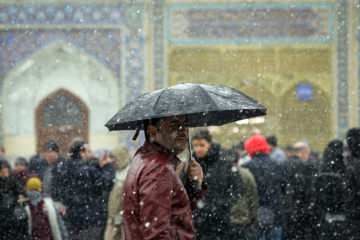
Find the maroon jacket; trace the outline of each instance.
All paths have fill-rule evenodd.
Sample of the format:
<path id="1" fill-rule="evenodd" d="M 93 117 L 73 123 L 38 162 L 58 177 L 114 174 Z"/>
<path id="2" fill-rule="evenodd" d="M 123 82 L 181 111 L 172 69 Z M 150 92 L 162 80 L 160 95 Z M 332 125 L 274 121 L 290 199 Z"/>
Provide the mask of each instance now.
<path id="1" fill-rule="evenodd" d="M 204 196 L 207 188 L 204 183 L 201 189 L 196 194 L 187 183 L 185 188 L 175 171 L 181 161 L 160 145 L 155 142 L 146 141 L 144 145 L 136 153 L 131 163 L 126 179 L 124 188 L 123 211 L 123 220 L 126 240 L 155 239 L 166 239 L 195 240 L 195 235 L 192 214 L 192 210 L 196 210 L 196 202 Z"/>

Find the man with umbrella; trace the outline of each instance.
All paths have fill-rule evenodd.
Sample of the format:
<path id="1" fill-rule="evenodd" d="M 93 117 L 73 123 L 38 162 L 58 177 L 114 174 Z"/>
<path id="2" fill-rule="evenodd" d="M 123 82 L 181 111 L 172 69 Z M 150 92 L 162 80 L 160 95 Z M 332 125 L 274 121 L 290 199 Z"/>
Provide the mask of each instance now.
<path id="1" fill-rule="evenodd" d="M 198 191 L 195 191 L 189 183 L 185 185 L 185 190 L 181 180 L 177 177 L 176 168 L 181 162 L 177 157 L 187 146 L 187 121 L 184 115 L 180 115 L 154 119 L 151 120 L 146 130 L 147 139 L 144 144 L 135 154 L 126 178 L 124 189 L 123 211 L 124 227 L 126 239 L 195 239 L 195 234 L 192 217 L 192 212 L 196 207 L 196 202 L 202 198 L 207 189 L 206 185 L 202 182 L 203 177 L 202 170 L 199 164 L 193 161 L 189 164 L 187 177 L 193 180 L 197 180 Z"/>
<path id="2" fill-rule="evenodd" d="M 124 188 L 123 216 L 125 235 L 126 239 L 195 239 L 194 227 L 192 217 L 192 210 L 196 208 L 197 203 L 203 196 L 208 187 L 202 182 L 203 174 L 200 165 L 194 161 L 189 161 L 187 171 L 187 180 L 183 185 L 175 170 L 180 161 L 176 156 L 186 148 L 189 139 L 187 127 L 194 127 L 216 125 L 218 126 L 235 121 L 266 114 L 266 108 L 253 99 L 237 90 L 224 85 L 194 84 L 186 83 L 140 95 L 127 104 L 105 125 L 110 131 L 117 130 L 136 130 L 135 140 L 140 130 L 144 130 L 146 138 L 145 144 L 137 151 L 130 166 Z"/>

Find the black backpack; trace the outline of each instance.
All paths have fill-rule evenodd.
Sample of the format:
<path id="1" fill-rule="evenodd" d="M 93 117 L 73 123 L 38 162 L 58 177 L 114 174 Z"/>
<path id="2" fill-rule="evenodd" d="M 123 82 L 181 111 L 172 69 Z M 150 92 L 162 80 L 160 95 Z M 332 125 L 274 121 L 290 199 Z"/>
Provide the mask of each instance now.
<path id="1" fill-rule="evenodd" d="M 360 164 L 356 165 L 358 166 L 349 166 L 348 169 L 348 179 L 347 186 L 348 190 L 346 207 L 348 214 L 348 216 L 352 219 L 356 220 L 360 220 L 360 175 L 359 177 L 360 171 Z"/>
<path id="2" fill-rule="evenodd" d="M 316 178 L 315 187 L 316 203 L 317 207 L 316 208 L 319 213 L 328 220 L 331 221 L 331 219 L 329 220 L 329 216 L 339 216 L 332 220 L 346 221 L 340 215 L 345 217 L 345 202 L 346 198 L 347 188 L 346 180 L 344 176 L 338 173 L 330 172 L 319 172 Z"/>

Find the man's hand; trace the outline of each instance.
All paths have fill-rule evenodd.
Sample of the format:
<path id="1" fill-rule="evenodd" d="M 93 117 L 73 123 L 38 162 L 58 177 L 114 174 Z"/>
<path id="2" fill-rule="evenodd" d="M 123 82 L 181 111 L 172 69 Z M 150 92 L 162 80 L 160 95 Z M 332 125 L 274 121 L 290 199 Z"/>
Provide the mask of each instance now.
<path id="1" fill-rule="evenodd" d="M 68 208 L 64 205 L 62 205 L 60 209 L 60 212 L 61 216 L 65 216 L 67 209 Z"/>
<path id="2" fill-rule="evenodd" d="M 196 180 L 198 183 L 199 188 L 200 188 L 203 180 L 203 173 L 202 168 L 199 163 L 194 160 L 191 160 L 190 163 L 189 167 L 187 167 L 187 175 L 190 180 Z"/>
<path id="3" fill-rule="evenodd" d="M 111 163 L 115 162 L 109 157 L 109 152 L 106 152 L 101 158 L 99 161 L 99 164 L 100 168 L 101 168 L 107 164 L 107 163 Z"/>

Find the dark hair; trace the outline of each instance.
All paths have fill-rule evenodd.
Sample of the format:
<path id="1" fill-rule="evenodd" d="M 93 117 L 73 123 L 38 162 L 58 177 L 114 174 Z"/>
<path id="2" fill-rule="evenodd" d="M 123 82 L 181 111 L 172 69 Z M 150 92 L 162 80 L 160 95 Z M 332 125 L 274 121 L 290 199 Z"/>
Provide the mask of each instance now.
<path id="1" fill-rule="evenodd" d="M 145 139 L 148 140 L 150 139 L 150 136 L 147 130 L 148 126 L 154 126 L 158 129 L 160 129 L 161 125 L 161 120 L 165 119 L 163 118 L 154 118 L 152 119 L 144 120 L 144 131 Z"/>
<path id="2" fill-rule="evenodd" d="M 69 151 L 71 159 L 76 159 L 81 158 L 80 153 L 81 152 L 85 150 L 87 143 L 85 140 L 81 139 L 75 139 L 77 140 L 73 140 L 73 141 L 70 145 Z"/>
<path id="3" fill-rule="evenodd" d="M 244 146 L 244 142 L 242 141 L 241 141 L 238 143 L 233 145 L 234 150 L 235 149 L 238 149 L 245 150 Z"/>
<path id="4" fill-rule="evenodd" d="M 277 146 L 277 137 L 276 139 L 275 135 L 268 135 L 267 137 L 266 135 L 266 140 L 268 144 L 275 146 Z"/>
<path id="5" fill-rule="evenodd" d="M 13 165 L 17 166 L 16 165 L 20 164 L 27 167 L 28 165 L 28 163 L 26 159 L 22 157 L 18 157 L 17 159 L 16 157 L 15 164 Z"/>
<path id="6" fill-rule="evenodd" d="M 228 160 L 232 162 L 236 163 L 240 157 L 240 154 L 235 150 L 237 149 L 231 148 L 230 149 L 226 149 L 224 153 L 224 154 L 226 158 L 226 160 Z"/>
<path id="7" fill-rule="evenodd" d="M 6 159 L 1 156 L 0 157 L 0 169 L 4 168 L 4 167 L 9 169 L 10 171 L 11 169 L 10 165 Z"/>
<path id="8" fill-rule="evenodd" d="M 349 151 L 351 155 L 352 156 L 356 157 L 360 157 L 360 128 L 351 128 L 353 129 L 349 129 L 347 133 L 346 138 L 348 145 Z"/>
<path id="9" fill-rule="evenodd" d="M 200 130 L 196 132 L 192 137 L 192 141 L 197 140 L 205 139 L 207 142 L 211 143 L 212 141 L 212 136 L 208 130 Z"/>
<path id="10" fill-rule="evenodd" d="M 345 169 L 345 165 L 343 155 L 343 145 L 342 141 L 338 140 L 334 140 L 329 142 L 324 151 L 323 157 L 321 165 L 321 172 L 327 172 L 344 173 Z"/>
<path id="11" fill-rule="evenodd" d="M 285 150 L 288 151 L 295 151 L 295 148 L 294 147 L 290 145 L 286 145 Z"/>
<path id="12" fill-rule="evenodd" d="M 59 152 L 59 148 L 57 144 L 54 140 L 49 140 L 44 146 L 44 151 L 52 151 Z"/>

